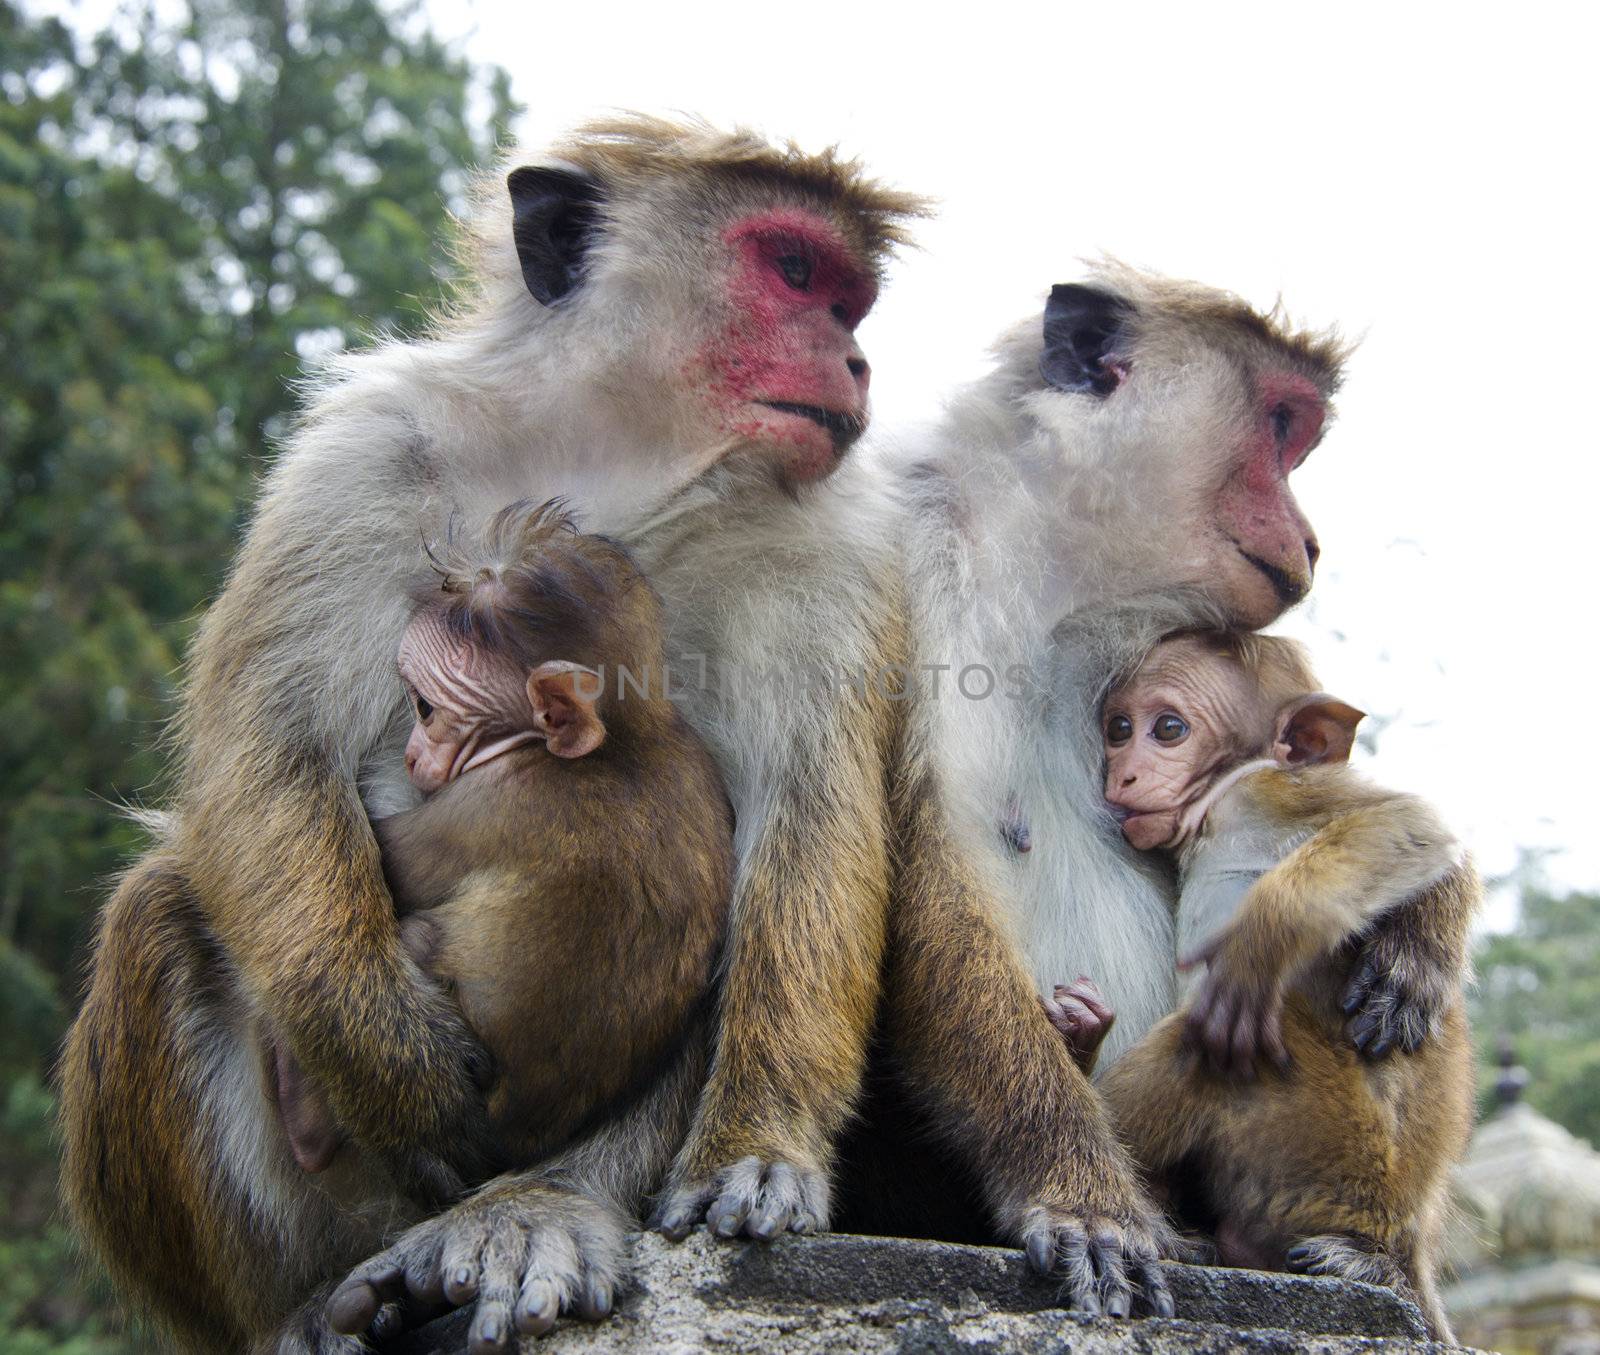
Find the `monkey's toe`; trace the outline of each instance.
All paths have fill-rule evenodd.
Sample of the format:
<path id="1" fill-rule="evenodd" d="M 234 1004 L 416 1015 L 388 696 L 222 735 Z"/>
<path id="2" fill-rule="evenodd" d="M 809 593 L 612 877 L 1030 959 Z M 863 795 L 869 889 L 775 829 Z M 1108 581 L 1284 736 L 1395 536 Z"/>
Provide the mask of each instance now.
<path id="1" fill-rule="evenodd" d="M 670 1192 L 657 1211 L 653 1226 L 670 1240 L 681 1241 L 703 1216 L 710 1232 L 726 1240 L 743 1235 L 768 1242 L 784 1231 L 803 1233 L 826 1227 L 829 1210 L 829 1190 L 826 1176 L 817 1168 L 782 1160 L 766 1161 L 753 1155 L 742 1158 L 706 1182 L 685 1184 Z"/>

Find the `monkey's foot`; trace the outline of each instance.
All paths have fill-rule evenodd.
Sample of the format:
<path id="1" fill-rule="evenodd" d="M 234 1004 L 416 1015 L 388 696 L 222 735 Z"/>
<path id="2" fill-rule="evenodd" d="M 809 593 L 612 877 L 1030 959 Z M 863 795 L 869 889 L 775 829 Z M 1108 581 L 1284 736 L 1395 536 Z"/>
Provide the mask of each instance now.
<path id="1" fill-rule="evenodd" d="M 1136 1284 L 1150 1313 L 1163 1317 L 1173 1317 L 1176 1309 L 1159 1260 L 1180 1250 L 1175 1235 L 1153 1210 L 1137 1207 L 1120 1217 L 1076 1211 L 1038 1204 L 1023 1212 L 1019 1241 L 1032 1268 L 1042 1275 L 1060 1277 L 1071 1305 L 1085 1313 L 1124 1317 L 1131 1312 Z"/>
<path id="2" fill-rule="evenodd" d="M 766 1242 L 783 1232 L 805 1233 L 827 1229 L 830 1210 L 830 1188 L 827 1176 L 820 1169 L 780 1160 L 768 1161 L 749 1155 L 710 1176 L 673 1185 L 664 1193 L 651 1225 L 672 1241 L 681 1241 L 703 1217 L 713 1235 L 730 1239 L 742 1234 Z"/>
<path id="3" fill-rule="evenodd" d="M 1291 1272 L 1326 1276 L 1371 1284 L 1394 1289 L 1409 1297 L 1410 1289 L 1406 1276 L 1395 1260 L 1376 1243 L 1346 1235 L 1328 1234 L 1304 1239 L 1286 1253 L 1286 1268 Z"/>
<path id="4" fill-rule="evenodd" d="M 474 1355 L 513 1350 L 518 1335 L 539 1336 L 550 1330 L 560 1313 L 572 1313 L 592 1321 L 608 1315 L 624 1271 L 624 1221 L 612 1210 L 584 1196 L 524 1178 L 508 1177 L 492 1183 L 466 1202 L 409 1230 L 391 1247 L 352 1271 L 327 1302 L 328 1323 L 336 1333 L 377 1335 L 393 1302 L 456 1307 L 477 1300 L 468 1346 Z"/>

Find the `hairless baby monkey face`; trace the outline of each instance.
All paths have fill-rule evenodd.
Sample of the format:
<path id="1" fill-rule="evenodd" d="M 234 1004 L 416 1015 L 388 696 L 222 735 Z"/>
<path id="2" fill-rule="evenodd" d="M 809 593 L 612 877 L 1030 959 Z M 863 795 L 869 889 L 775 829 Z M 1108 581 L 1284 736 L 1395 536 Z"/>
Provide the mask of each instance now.
<path id="1" fill-rule="evenodd" d="M 1200 827 L 1213 790 L 1227 773 L 1257 758 L 1292 769 L 1347 758 L 1362 711 L 1315 689 L 1315 679 L 1295 643 L 1271 636 L 1237 637 L 1195 634 L 1174 636 L 1160 643 L 1132 677 L 1109 694 L 1102 710 L 1102 730 L 1107 763 L 1105 797 L 1131 845 L 1142 850 L 1179 847 Z"/>
<path id="2" fill-rule="evenodd" d="M 404 753 L 408 772 L 416 787 L 428 793 L 513 749 L 542 740 L 550 752 L 561 757 L 580 757 L 601 745 L 606 731 L 594 709 L 599 683 L 598 675 L 576 664 L 554 660 L 530 668 L 512 653 L 502 653 L 455 632 L 438 610 L 423 609 L 410 624 L 400 644 L 399 667 L 417 718 Z"/>
<path id="3" fill-rule="evenodd" d="M 1221 657 L 1195 637 L 1183 637 L 1162 643 L 1133 677 L 1108 697 L 1101 717 L 1107 764 L 1105 795 L 1130 844 L 1142 850 L 1178 845 L 1187 834 L 1184 811 L 1197 803 L 1219 772 L 1239 758 L 1242 733 L 1246 744 L 1261 722 L 1259 697 L 1243 670 Z"/>

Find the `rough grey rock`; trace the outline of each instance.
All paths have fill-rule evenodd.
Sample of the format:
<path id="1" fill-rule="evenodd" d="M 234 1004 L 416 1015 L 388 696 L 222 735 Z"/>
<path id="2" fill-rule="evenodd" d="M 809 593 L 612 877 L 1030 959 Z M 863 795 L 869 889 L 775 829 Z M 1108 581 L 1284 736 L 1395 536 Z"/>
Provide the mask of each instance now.
<path id="1" fill-rule="evenodd" d="M 635 1280 L 612 1318 L 595 1325 L 566 1320 L 537 1346 L 543 1355 L 573 1352 L 727 1352 L 804 1352 L 825 1355 L 999 1355 L 1003 1352 L 1158 1355 L 1174 1352 L 1310 1352 L 1328 1355 L 1378 1351 L 1423 1355 L 1448 1348 L 1427 1343 L 1417 1309 L 1386 1289 L 1325 1279 L 1171 1264 L 1167 1273 L 1180 1316 L 1176 1320 L 1088 1318 L 1059 1308 L 1058 1287 L 1029 1273 L 1019 1252 L 1004 1249 L 838 1235 L 783 1238 L 770 1245 L 719 1242 L 700 1232 L 676 1247 L 649 1233 L 634 1239 Z M 389 1347 L 394 1355 L 464 1355 L 469 1311 L 438 1322 Z"/>

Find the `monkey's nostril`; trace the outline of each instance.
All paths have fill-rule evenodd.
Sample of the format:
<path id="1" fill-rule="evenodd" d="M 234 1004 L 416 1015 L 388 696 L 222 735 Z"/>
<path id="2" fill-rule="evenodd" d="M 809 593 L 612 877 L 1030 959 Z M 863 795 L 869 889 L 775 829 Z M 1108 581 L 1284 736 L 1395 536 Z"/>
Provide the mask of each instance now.
<path id="1" fill-rule="evenodd" d="M 833 317 L 841 323 L 848 324 L 849 316 L 849 312 L 844 304 L 842 302 L 834 303 L 830 308 L 830 312 Z"/>
<path id="2" fill-rule="evenodd" d="M 867 361 L 863 358 L 847 358 L 847 367 L 854 378 L 859 379 L 867 375 L 870 369 Z"/>
<path id="3" fill-rule="evenodd" d="M 1309 565 L 1314 568 L 1320 556 L 1320 545 L 1313 537 L 1305 541 L 1304 545 Z"/>

